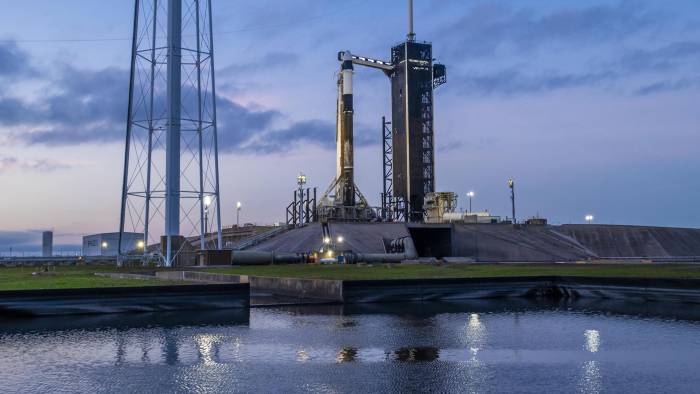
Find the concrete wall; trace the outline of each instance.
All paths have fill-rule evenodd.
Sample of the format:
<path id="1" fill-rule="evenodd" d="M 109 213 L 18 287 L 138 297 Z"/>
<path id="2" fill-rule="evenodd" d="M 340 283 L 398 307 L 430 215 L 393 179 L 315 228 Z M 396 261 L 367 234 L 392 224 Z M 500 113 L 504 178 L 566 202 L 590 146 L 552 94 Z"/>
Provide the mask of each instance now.
<path id="1" fill-rule="evenodd" d="M 249 284 L 210 284 L 206 285 L 130 287 L 77 289 L 29 290 L 0 292 L 0 316 L 32 316 L 142 312 L 188 310 L 209 310 L 233 308 L 245 308 L 250 305 Z"/>
<path id="2" fill-rule="evenodd" d="M 363 303 L 421 301 L 438 301 L 466 299 L 526 298 L 569 299 L 611 299 L 638 302 L 656 301 L 661 302 L 679 302 L 700 304 L 700 280 L 627 278 L 571 277 L 514 277 L 510 278 L 472 278 L 450 279 L 400 280 L 372 281 L 343 281 L 343 302 L 348 303 Z"/>
<path id="3" fill-rule="evenodd" d="M 334 280 L 307 279 L 289 278 L 255 277 L 249 277 L 250 288 L 253 295 L 287 296 L 299 300 L 311 300 L 343 302 L 343 282 Z"/>

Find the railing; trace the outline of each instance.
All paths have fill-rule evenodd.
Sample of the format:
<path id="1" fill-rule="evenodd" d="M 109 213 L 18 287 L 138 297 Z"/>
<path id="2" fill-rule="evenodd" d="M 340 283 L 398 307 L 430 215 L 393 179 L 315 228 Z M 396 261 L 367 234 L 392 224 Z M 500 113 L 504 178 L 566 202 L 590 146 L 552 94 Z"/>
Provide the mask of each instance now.
<path id="1" fill-rule="evenodd" d="M 245 239 L 241 242 L 237 244 L 233 245 L 232 250 L 240 251 L 251 247 L 271 238 L 288 230 L 290 228 L 287 226 L 281 226 Z"/>

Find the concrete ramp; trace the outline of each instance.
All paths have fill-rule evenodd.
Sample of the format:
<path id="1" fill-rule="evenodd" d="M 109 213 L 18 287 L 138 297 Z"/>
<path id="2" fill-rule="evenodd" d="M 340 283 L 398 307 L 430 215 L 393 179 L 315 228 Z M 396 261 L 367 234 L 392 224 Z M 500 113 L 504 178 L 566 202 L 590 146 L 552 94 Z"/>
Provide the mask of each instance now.
<path id="1" fill-rule="evenodd" d="M 580 260 L 597 257 L 594 252 L 568 236 L 556 233 L 551 226 L 514 227 L 510 225 L 466 225 L 458 224 L 453 226 L 453 252 L 454 256 L 472 257 L 476 261 L 494 262 L 505 261 L 528 261 L 532 262 L 565 261 Z"/>
<path id="2" fill-rule="evenodd" d="M 554 231 L 570 236 L 600 257 L 700 257 L 700 229 L 664 227 L 618 225 L 563 225 L 554 227 Z"/>
<path id="3" fill-rule="evenodd" d="M 343 237 L 343 246 L 338 245 L 339 249 L 347 249 L 363 253 L 385 253 L 383 238 L 393 239 L 410 236 L 404 223 L 330 223 L 330 232 L 335 240 L 339 236 Z M 320 223 L 314 223 L 306 226 L 288 231 L 248 249 L 255 251 L 271 251 L 295 253 L 305 253 L 317 250 L 322 246 L 322 229 Z"/>

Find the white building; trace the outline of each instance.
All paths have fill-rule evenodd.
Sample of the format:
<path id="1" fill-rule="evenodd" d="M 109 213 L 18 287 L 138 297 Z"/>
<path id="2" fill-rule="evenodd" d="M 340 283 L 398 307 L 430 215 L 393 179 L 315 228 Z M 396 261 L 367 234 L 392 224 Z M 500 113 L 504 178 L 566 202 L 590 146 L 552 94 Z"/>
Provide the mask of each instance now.
<path id="1" fill-rule="evenodd" d="M 83 236 L 83 246 L 82 248 L 84 256 L 117 256 L 118 252 L 119 233 L 106 233 Z M 122 243 L 123 252 L 138 250 L 142 250 L 145 246 L 142 233 L 124 233 Z"/>

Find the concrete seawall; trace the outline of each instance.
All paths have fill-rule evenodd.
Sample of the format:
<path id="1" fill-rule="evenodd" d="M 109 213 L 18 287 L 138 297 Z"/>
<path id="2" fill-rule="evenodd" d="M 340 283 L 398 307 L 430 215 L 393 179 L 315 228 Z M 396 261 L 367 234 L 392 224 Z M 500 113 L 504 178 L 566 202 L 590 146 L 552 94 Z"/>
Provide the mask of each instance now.
<path id="1" fill-rule="evenodd" d="M 288 297 L 298 302 L 310 299 L 349 304 L 366 303 L 466 300 L 471 299 L 522 298 L 569 299 L 611 299 L 638 302 L 658 301 L 663 302 L 682 302 L 700 304 L 700 280 L 624 278 L 578 277 L 564 277 L 553 276 L 549 277 L 471 278 L 445 279 L 387 280 L 373 280 L 351 281 L 284 278 L 266 278 L 250 277 L 251 293 L 266 293 L 277 296 Z"/>
<path id="2" fill-rule="evenodd" d="M 287 297 L 291 297 L 299 301 L 320 301 L 343 302 L 343 281 L 333 280 L 311 279 L 286 278 L 266 277 L 257 277 L 251 276 L 249 279 L 251 294 L 256 295 L 267 295 Z"/>
<path id="3" fill-rule="evenodd" d="M 203 285 L 128 287 L 73 289 L 32 290 L 8 291 L 0 292 L 0 316 L 35 316 L 143 312 L 189 310 L 210 310 L 234 308 L 247 308 L 250 304 L 250 289 L 248 284 L 209 284 Z"/>

